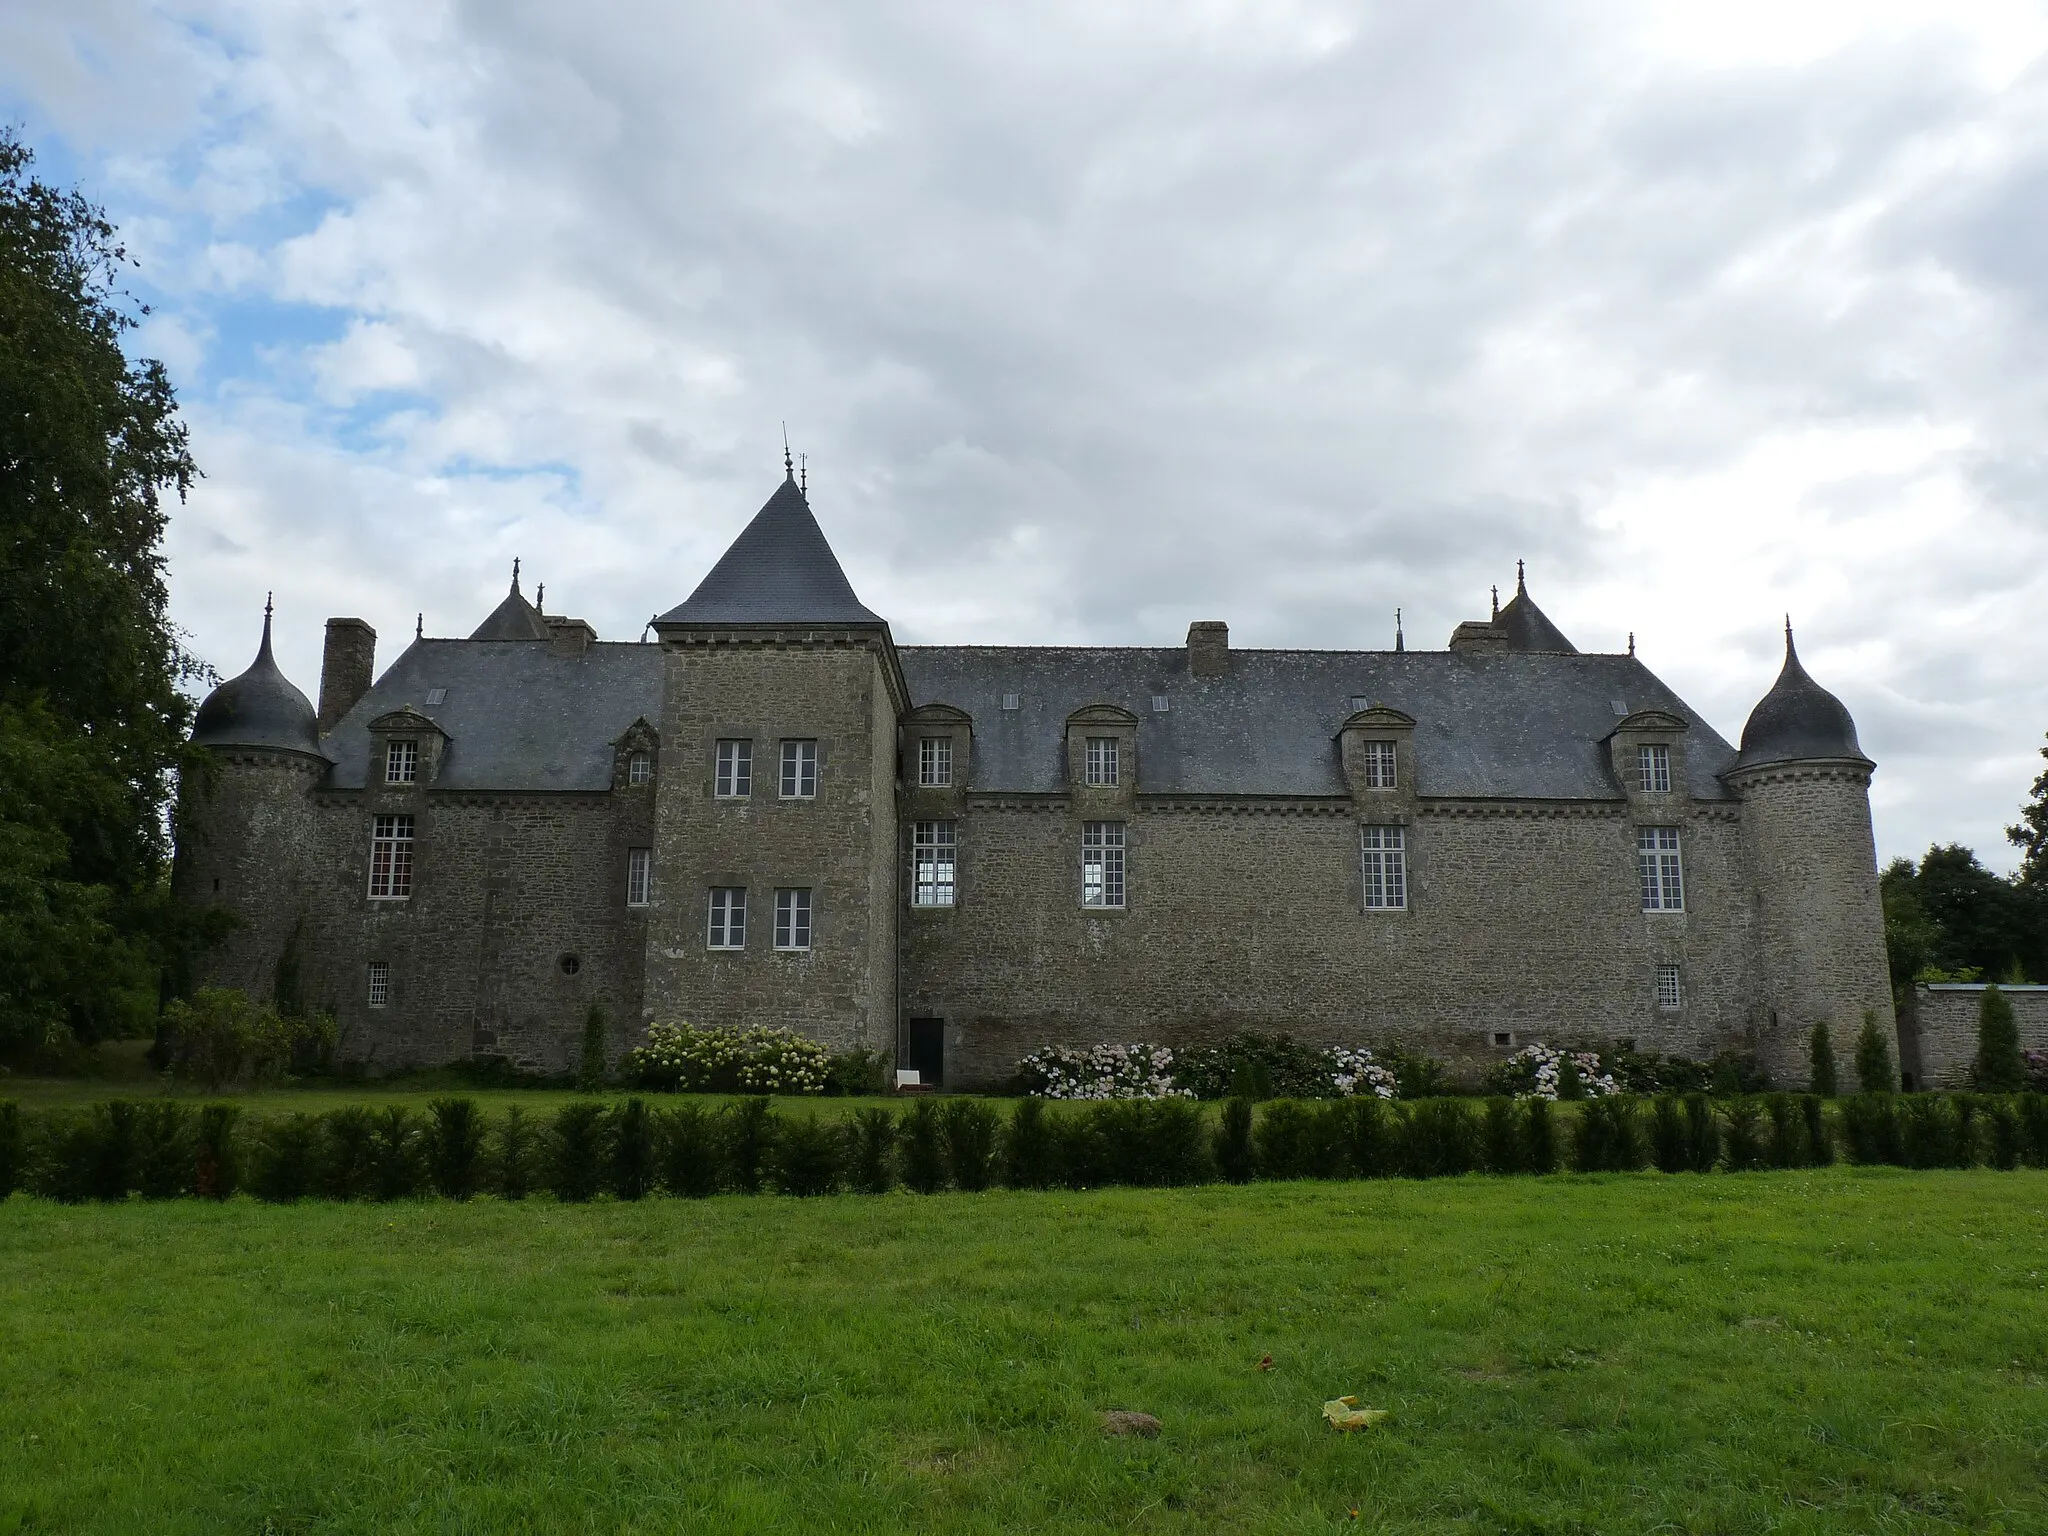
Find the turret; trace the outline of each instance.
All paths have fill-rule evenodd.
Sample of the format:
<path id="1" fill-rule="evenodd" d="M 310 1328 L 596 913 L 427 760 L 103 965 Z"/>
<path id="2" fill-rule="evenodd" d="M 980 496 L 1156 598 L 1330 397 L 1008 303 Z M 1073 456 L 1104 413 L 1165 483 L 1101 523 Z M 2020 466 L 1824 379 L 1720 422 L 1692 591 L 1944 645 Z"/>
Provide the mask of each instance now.
<path id="1" fill-rule="evenodd" d="M 1862 753 L 1848 709 L 1807 674 L 1797 655 L 1788 619 L 1782 673 L 1746 722 L 1739 752 L 1721 778 L 1743 801 L 1744 840 L 1756 897 L 1759 993 L 1752 1014 L 1760 1057 L 1780 1082 L 1803 1084 L 1807 1073 L 1807 1040 L 1814 1023 L 1825 1023 L 1834 1037 L 1838 1060 L 1849 1060 L 1864 1011 L 1874 1011 L 1888 1036 L 1894 1028 L 1868 791 L 1874 763 Z"/>
<path id="2" fill-rule="evenodd" d="M 236 919 L 220 946 L 202 958 L 196 982 L 240 988 L 250 995 L 298 1006 L 303 983 L 298 960 L 299 885 L 318 860 L 309 795 L 331 766 L 320 741 L 318 716 L 310 700 L 281 673 L 272 654 L 270 605 L 266 601 L 260 650 L 248 670 L 215 688 L 198 709 L 191 741 L 207 749 L 212 762 L 181 781 L 177 814 L 174 882 L 181 904 L 223 908 Z"/>

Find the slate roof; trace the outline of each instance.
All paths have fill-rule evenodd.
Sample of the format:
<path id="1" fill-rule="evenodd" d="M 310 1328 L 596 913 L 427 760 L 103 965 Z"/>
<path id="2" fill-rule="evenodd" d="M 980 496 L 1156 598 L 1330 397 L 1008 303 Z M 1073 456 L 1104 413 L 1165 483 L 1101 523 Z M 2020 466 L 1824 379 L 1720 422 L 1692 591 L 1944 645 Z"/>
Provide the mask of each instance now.
<path id="1" fill-rule="evenodd" d="M 1510 602 L 1500 608 L 1493 621 L 1505 632 L 1509 649 L 1520 652 L 1558 652 L 1575 654 L 1577 649 L 1529 597 L 1521 567 L 1518 561 L 1517 592 Z"/>
<path id="2" fill-rule="evenodd" d="M 551 636 L 543 616 L 535 606 L 525 600 L 520 591 L 516 564 L 509 593 L 468 638 L 479 641 L 545 640 Z"/>
<path id="3" fill-rule="evenodd" d="M 439 725 L 449 738 L 434 789 L 445 790 L 606 790 L 612 784 L 613 744 L 638 717 L 658 724 L 661 704 L 661 647 L 650 644 L 598 641 L 575 653 L 528 641 L 415 640 L 326 737 L 324 745 L 335 766 L 326 782 L 333 788 L 364 788 L 370 761 L 369 721 L 407 704 Z M 438 701 L 430 701 L 433 689 L 446 690 Z"/>
<path id="4" fill-rule="evenodd" d="M 860 603 L 808 505 L 806 497 L 792 476 L 783 482 L 686 601 L 655 619 L 656 627 L 688 625 L 821 624 L 883 627 L 884 620 Z"/>
<path id="5" fill-rule="evenodd" d="M 266 603 L 261 642 L 254 663 L 241 674 L 216 687 L 201 704 L 195 718 L 191 739 L 195 745 L 218 747 L 234 746 L 288 750 L 315 756 L 324 755 L 314 705 L 281 673 L 272 654 L 270 609 Z"/>
<path id="6" fill-rule="evenodd" d="M 1139 784 L 1143 792 L 1195 795 L 1344 796 L 1336 736 L 1354 709 L 1380 703 L 1416 718 L 1417 790 L 1425 796 L 1574 800 L 1621 800 L 1604 742 L 1623 715 L 1645 708 L 1665 709 L 1689 722 L 1688 756 L 1695 797 L 1729 798 L 1715 777 L 1735 756 L 1728 743 L 1634 657 L 1621 655 L 1275 650 L 1233 650 L 1224 678 L 1194 678 L 1184 648 L 899 647 L 898 651 L 916 703 L 944 703 L 967 711 L 975 722 L 970 787 L 982 792 L 1059 793 L 1064 789 L 1062 746 L 1067 715 L 1090 703 L 1113 703 L 1138 715 Z M 1019 696 L 1014 712 L 1000 707 L 1008 692 Z M 1155 694 L 1169 701 L 1165 714 L 1152 709 Z"/>
<path id="7" fill-rule="evenodd" d="M 1735 768 L 1799 760 L 1854 759 L 1869 762 L 1862 754 L 1851 715 L 1838 699 L 1810 678 L 1797 656 L 1788 621 L 1784 664 L 1775 684 L 1753 710 L 1743 729 L 1741 749 Z"/>

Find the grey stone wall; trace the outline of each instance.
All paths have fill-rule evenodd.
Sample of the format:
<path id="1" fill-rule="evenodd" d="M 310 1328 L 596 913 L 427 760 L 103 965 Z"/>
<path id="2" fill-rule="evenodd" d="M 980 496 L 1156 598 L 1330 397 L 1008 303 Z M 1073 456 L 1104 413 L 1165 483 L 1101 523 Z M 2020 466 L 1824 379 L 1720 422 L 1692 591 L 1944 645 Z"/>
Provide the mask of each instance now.
<path id="1" fill-rule="evenodd" d="M 1839 1061 L 1849 1062 L 1864 1010 L 1873 1011 L 1889 1037 L 1895 1028 L 1868 798 L 1868 770 L 1851 764 L 1786 764 L 1730 776 L 1742 798 L 1746 853 L 1756 891 L 1758 1000 L 1762 1016 L 1759 1052 L 1773 1073 L 1788 1081 L 1803 1081 L 1808 1069 L 1808 1035 L 1817 1021 L 1829 1025 Z"/>
<path id="2" fill-rule="evenodd" d="M 1677 915 L 1641 911 L 1632 820 L 1620 806 L 1421 805 L 1410 832 L 1408 911 L 1367 911 L 1362 904 L 1358 820 L 1348 802 L 1213 806 L 1163 804 L 1139 798 L 1129 824 L 1129 907 L 1121 913 L 1085 911 L 1078 902 L 1082 808 L 1064 801 L 970 800 L 960 828 L 960 905 L 906 912 L 905 1014 L 946 1019 L 948 1084 L 998 1081 L 1036 1045 L 1147 1041 L 1190 1045 L 1243 1029 L 1284 1030 L 1316 1043 L 1404 1042 L 1477 1068 L 1525 1043 L 1634 1038 L 1643 1048 L 1697 1054 L 1742 1041 L 1751 1022 L 1753 936 L 1737 819 L 1731 808 L 1694 804 L 1683 821 L 1689 909 Z M 1655 1007 L 1655 967 L 1662 961 L 1683 966 L 1685 1005 L 1672 1012 Z"/>
<path id="3" fill-rule="evenodd" d="M 1914 1087 L 1961 1089 L 1969 1087 L 1969 1072 L 1976 1058 L 1978 1022 L 1984 988 L 1981 984 L 1920 984 L 1915 987 L 1911 1019 L 1902 1019 L 1900 1061 L 1904 1071 L 1914 1074 Z M 2001 986 L 2012 1005 L 2022 1049 L 2048 1052 L 2048 986 Z"/>

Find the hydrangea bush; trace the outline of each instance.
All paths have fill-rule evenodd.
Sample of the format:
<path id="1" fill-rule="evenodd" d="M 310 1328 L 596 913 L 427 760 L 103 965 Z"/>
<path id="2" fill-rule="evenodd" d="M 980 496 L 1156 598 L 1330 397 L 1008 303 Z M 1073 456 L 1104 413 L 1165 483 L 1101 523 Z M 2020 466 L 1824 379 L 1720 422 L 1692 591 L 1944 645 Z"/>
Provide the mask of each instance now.
<path id="1" fill-rule="evenodd" d="M 657 1021 L 649 1025 L 646 1042 L 628 1053 L 622 1065 L 626 1078 L 637 1086 L 670 1091 L 735 1092 L 798 1095 L 821 1094 L 826 1088 L 830 1067 L 830 1054 L 812 1039 L 778 1028 L 696 1027 L 684 1022 Z"/>
<path id="2" fill-rule="evenodd" d="M 1398 1090 L 1396 1074 L 1392 1069 L 1377 1062 L 1369 1049 L 1339 1046 L 1326 1052 L 1330 1067 L 1331 1082 L 1338 1097 L 1369 1096 L 1385 1100 L 1395 1099 Z"/>
<path id="3" fill-rule="evenodd" d="M 1600 1055 L 1592 1050 L 1567 1052 L 1548 1045 L 1536 1044 L 1524 1047 L 1490 1073 L 1490 1086 L 1519 1098 L 1558 1099 L 1562 1065 L 1568 1054 L 1575 1066 L 1585 1097 L 1601 1097 L 1620 1094 L 1624 1089 L 1604 1067 Z"/>
<path id="4" fill-rule="evenodd" d="M 1103 1045 L 1086 1050 L 1054 1046 L 1037 1049 L 1019 1063 L 1018 1072 L 1028 1094 L 1044 1098 L 1078 1100 L 1194 1098 L 1192 1091 L 1177 1085 L 1173 1077 L 1174 1052 L 1169 1048 L 1147 1045 Z"/>

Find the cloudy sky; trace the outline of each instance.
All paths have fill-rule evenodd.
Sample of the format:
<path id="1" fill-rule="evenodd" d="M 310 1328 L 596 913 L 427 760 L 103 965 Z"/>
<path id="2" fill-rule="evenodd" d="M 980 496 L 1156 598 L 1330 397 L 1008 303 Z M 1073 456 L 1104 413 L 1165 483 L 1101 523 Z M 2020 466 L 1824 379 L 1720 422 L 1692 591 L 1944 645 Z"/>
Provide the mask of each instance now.
<path id="1" fill-rule="evenodd" d="M 310 694 L 328 614 L 369 617 L 388 661 L 412 633 L 465 634 L 501 595 L 515 554 L 558 610 L 622 639 L 686 593 L 780 478 L 781 422 L 809 461 L 814 504 L 861 595 L 908 641 L 1178 643 L 1190 618 L 1224 617 L 1239 646 L 1383 646 L 1402 607 L 1411 643 L 1438 646 L 1528 559 L 1534 595 L 1583 650 L 1638 650 L 1731 739 L 1775 674 L 1788 609 L 1810 669 L 1850 705 L 1879 771 L 1873 793 L 1881 855 L 1959 839 L 2009 868 L 2002 832 L 2036 771 L 2048 702 L 2048 18 L 2037 5 L 1720 0 L 1692 5 L 1226 0 L 695 5 L 668 0 L 12 1 L 0 7 L 0 104 L 56 179 L 79 182 L 123 225 L 152 314 L 135 341 L 173 369 L 205 476 L 170 538 L 175 616 L 224 674 L 247 664 L 265 590 L 276 589 L 283 665 Z"/>

